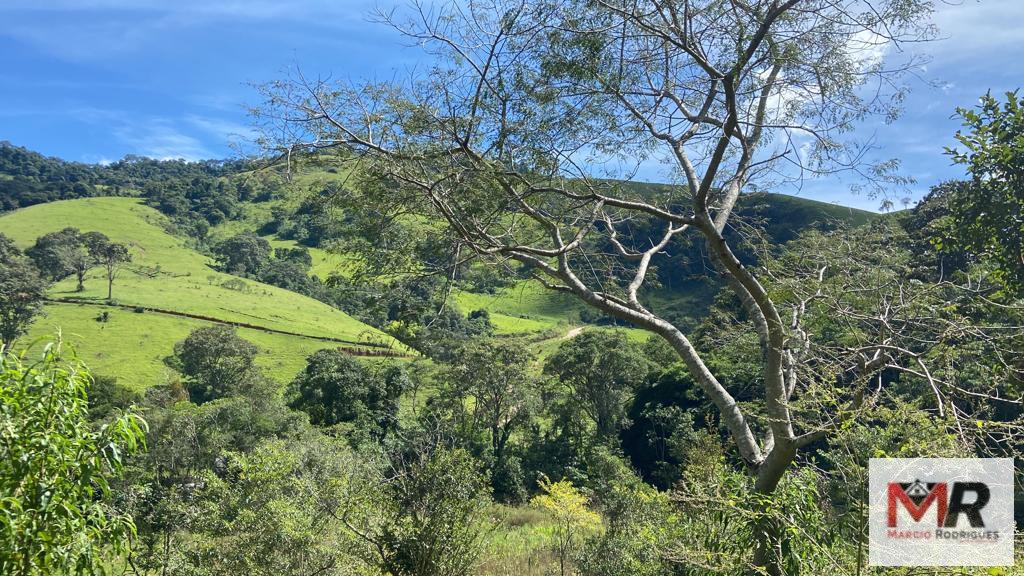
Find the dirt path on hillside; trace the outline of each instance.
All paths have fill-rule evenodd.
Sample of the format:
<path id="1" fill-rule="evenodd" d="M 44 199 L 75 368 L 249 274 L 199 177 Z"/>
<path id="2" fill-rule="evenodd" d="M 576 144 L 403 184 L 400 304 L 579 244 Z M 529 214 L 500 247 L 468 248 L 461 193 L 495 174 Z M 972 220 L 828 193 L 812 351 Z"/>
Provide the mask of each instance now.
<path id="1" fill-rule="evenodd" d="M 571 339 L 577 336 L 582 333 L 585 327 L 578 327 L 570 330 L 564 335 L 561 338 L 561 340 L 566 340 Z"/>
<path id="2" fill-rule="evenodd" d="M 147 313 L 154 313 L 205 321 L 223 325 L 252 329 L 272 333 L 299 337 L 321 341 L 358 346 L 373 349 L 355 348 L 348 346 L 342 346 L 338 348 L 346 353 L 354 356 L 377 357 L 411 357 L 411 355 L 395 351 L 387 345 L 382 343 L 362 342 L 323 336 L 316 336 L 265 327 L 247 323 L 229 321 L 207 316 L 157 308 L 125 304 L 114 304 L 70 298 L 45 298 L 48 303 L 71 305 L 84 305 L 109 308 L 113 307 L 133 311 L 142 310 Z"/>

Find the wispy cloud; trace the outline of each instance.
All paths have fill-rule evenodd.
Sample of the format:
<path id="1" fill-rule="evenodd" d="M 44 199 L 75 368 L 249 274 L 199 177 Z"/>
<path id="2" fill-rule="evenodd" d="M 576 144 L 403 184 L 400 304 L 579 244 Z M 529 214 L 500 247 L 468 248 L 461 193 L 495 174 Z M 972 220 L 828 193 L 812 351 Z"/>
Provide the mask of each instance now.
<path id="1" fill-rule="evenodd" d="M 187 126 L 198 127 L 205 121 L 207 127 L 215 125 L 216 121 L 206 120 L 199 116 L 192 115 L 179 120 L 165 117 L 138 115 L 126 111 L 89 107 L 83 107 L 67 111 L 69 115 L 88 124 L 105 129 L 131 153 L 158 159 L 182 159 L 192 161 L 213 158 L 218 156 L 203 139 L 187 130 Z M 224 133 L 216 133 L 223 138 Z"/>
<path id="2" fill-rule="evenodd" d="M 989 57 L 996 53 L 1003 53 L 1009 58 L 1019 58 L 1019 47 L 1024 36 L 1024 3 L 1019 0 L 946 0 L 938 3 L 934 21 L 939 29 L 941 39 L 921 48 L 936 56 L 937 63 L 977 59 L 980 54 Z"/>
<path id="3" fill-rule="evenodd" d="M 307 0 L 299 2 L 283 2 L 275 0 L 51 0 L 45 3 L 34 0 L 4 0 L 0 5 L 0 20 L 4 21 L 0 34 L 43 50 L 59 58 L 74 62 L 99 61 L 115 55 L 139 50 L 187 30 L 234 24 L 286 26 L 301 25 L 343 29 L 364 25 L 365 14 L 376 6 L 372 0 Z"/>

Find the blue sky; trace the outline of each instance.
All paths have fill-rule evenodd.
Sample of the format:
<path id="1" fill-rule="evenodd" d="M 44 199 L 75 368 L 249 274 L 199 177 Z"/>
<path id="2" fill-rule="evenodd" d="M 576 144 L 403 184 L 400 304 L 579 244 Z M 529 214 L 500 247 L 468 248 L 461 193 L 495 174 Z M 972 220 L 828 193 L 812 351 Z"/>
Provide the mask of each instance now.
<path id="1" fill-rule="evenodd" d="M 249 84 L 279 78 L 286 67 L 299 63 L 306 72 L 347 78 L 386 77 L 417 64 L 418 51 L 405 47 L 392 31 L 366 21 L 367 11 L 388 3 L 371 0 L 306 0 L 295 2 L 264 0 L 3 0 L 0 4 L 0 139 L 72 161 L 105 162 L 133 153 L 160 158 L 194 159 L 231 156 L 230 142 L 247 133 L 246 107 L 259 101 Z M 861 127 L 865 134 L 874 134 L 878 158 L 901 158 L 904 172 L 918 180 L 909 190 L 893 192 L 894 199 L 920 197 L 930 185 L 962 174 L 942 153 L 958 126 L 951 116 L 955 106 L 971 106 L 986 89 L 1000 92 L 1024 86 L 1024 0 L 939 0 L 935 21 L 944 39 L 919 47 L 933 58 L 921 77 L 940 84 L 937 88 L 916 81 L 903 117 L 891 126 L 877 122 Z M 834 178 L 780 191 L 874 210 L 880 199 L 849 194 L 849 181 Z M 666 180 L 664 169 L 652 163 L 639 176 L 649 180 Z"/>

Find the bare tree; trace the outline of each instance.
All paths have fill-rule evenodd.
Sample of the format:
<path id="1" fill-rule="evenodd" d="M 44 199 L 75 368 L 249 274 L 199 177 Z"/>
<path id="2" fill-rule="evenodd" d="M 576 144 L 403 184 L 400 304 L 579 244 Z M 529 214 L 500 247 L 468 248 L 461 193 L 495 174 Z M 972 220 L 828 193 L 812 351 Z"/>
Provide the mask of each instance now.
<path id="1" fill-rule="evenodd" d="M 755 477 L 755 491 L 771 495 L 802 447 L 821 437 L 818 428 L 802 429 L 790 406 L 799 393 L 810 333 L 802 329 L 799 305 L 789 319 L 755 270 L 739 259 L 725 234 L 736 202 L 746 188 L 843 170 L 855 173 L 865 185 L 885 184 L 894 165 L 867 163 L 867 143 L 853 139 L 855 124 L 866 118 L 894 118 L 902 89 L 899 78 L 918 63 L 906 54 L 895 67 L 882 54 L 930 37 L 931 2 L 911 0 L 473 0 L 436 6 L 415 5 L 409 24 L 387 13 L 379 16 L 432 56 L 430 69 L 407 80 L 355 85 L 296 77 L 264 86 L 266 102 L 256 113 L 266 151 L 290 161 L 305 152 L 338 148 L 359 165 L 353 173 L 389 185 L 359 199 L 385 214 L 419 212 L 442 220 L 459 243 L 487 261 L 525 264 L 549 289 L 571 294 L 591 306 L 665 338 L 718 409 L 739 453 Z M 652 278 L 652 258 L 680 243 L 685 235 L 704 241 L 714 268 L 741 300 L 760 341 L 764 387 L 759 420 L 754 423 L 683 331 L 642 298 Z M 882 340 L 846 350 L 832 365 L 850 367 L 840 383 L 851 386 L 887 367 L 918 360 Z M 652 192 L 600 177 L 656 159 L 671 162 L 681 178 L 670 194 Z M 782 573 L 779 528 L 768 523 L 759 527 L 753 563 L 773 575 Z M 658 234 L 633 235 L 639 227 Z"/>

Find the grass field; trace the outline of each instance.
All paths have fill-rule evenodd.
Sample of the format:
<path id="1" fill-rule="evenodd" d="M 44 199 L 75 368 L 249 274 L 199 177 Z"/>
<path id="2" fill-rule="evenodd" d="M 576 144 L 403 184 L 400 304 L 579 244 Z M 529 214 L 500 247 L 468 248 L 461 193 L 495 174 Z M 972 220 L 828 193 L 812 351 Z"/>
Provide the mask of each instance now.
<path id="1" fill-rule="evenodd" d="M 114 285 L 114 298 L 119 304 L 157 308 L 233 323 L 239 323 L 314 337 L 341 339 L 357 343 L 387 345 L 407 353 L 407 349 L 391 337 L 319 301 L 292 292 L 250 280 L 239 282 L 236 277 L 213 270 L 209 258 L 187 247 L 185 241 L 166 232 L 162 226 L 165 217 L 136 199 L 111 197 L 70 200 L 32 206 L 0 217 L 0 230 L 24 248 L 32 244 L 37 236 L 72 225 L 84 231 L 99 230 L 116 241 L 130 244 L 134 261 L 121 272 Z M 172 344 L 204 321 L 191 318 L 180 318 L 154 313 L 136 314 L 119 308 L 112 312 L 112 321 L 105 323 L 96 321 L 107 292 L 101 269 L 95 269 L 87 276 L 84 292 L 76 292 L 73 277 L 53 285 L 49 296 L 54 299 L 73 298 L 93 304 L 84 306 L 48 304 L 46 317 L 33 326 L 33 336 L 53 331 L 56 327 L 80 336 L 79 353 L 99 371 L 122 378 L 130 386 L 143 388 L 159 380 L 166 370 L 161 359 L 171 352 Z M 319 340 L 246 329 L 240 331 L 266 350 L 262 361 L 277 375 L 291 377 L 311 351 L 339 345 Z M 127 357 L 116 350 L 132 351 Z M 116 354 L 118 361 L 104 359 Z M 131 359 L 145 362 L 137 365 Z"/>

